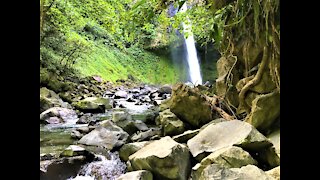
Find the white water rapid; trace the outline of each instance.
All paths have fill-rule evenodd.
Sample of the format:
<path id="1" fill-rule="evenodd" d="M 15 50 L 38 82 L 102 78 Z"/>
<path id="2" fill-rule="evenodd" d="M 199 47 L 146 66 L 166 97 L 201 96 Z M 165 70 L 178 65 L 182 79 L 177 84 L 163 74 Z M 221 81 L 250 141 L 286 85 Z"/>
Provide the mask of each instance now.
<path id="1" fill-rule="evenodd" d="M 191 81 L 194 85 L 201 84 L 202 84 L 202 79 L 200 71 L 200 67 L 197 55 L 197 52 L 195 47 L 195 43 L 193 35 L 191 28 L 191 23 L 189 19 L 187 17 L 188 22 L 187 24 L 183 23 L 182 24 L 184 31 L 184 32 L 188 34 L 188 38 L 184 40 L 187 48 L 187 59 L 189 67 L 189 72 L 191 80 Z M 180 12 L 186 12 L 187 8 L 187 7 L 186 3 L 184 3 L 180 10 Z"/>
<path id="2" fill-rule="evenodd" d="M 79 173 L 76 177 L 67 179 L 68 180 L 93 180 L 97 179 L 102 180 L 114 180 L 120 175 L 125 173 L 126 166 L 120 159 L 118 153 L 110 153 L 110 157 L 108 158 L 107 158 L 102 155 L 95 155 L 100 158 L 100 161 L 95 161 L 87 164 L 83 166 Z"/>

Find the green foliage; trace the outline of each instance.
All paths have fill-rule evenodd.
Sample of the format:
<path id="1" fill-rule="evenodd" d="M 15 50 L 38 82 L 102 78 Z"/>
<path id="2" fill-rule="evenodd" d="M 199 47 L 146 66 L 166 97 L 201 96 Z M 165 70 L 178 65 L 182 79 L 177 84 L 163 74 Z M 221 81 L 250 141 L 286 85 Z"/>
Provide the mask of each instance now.
<path id="1" fill-rule="evenodd" d="M 120 50 L 116 48 L 108 46 L 104 46 L 103 44 L 98 44 L 94 48 L 91 54 L 84 56 L 84 60 L 80 61 L 75 64 L 75 68 L 84 76 L 98 75 L 107 80 L 114 82 L 119 79 L 128 79 L 128 75 L 132 75 L 137 81 L 141 82 L 157 84 L 174 83 L 180 80 L 179 76 L 181 72 L 180 69 L 174 67 L 168 58 L 164 56 L 160 57 L 150 52 L 145 51 L 138 47 L 133 47 L 126 49 L 126 52 Z"/>

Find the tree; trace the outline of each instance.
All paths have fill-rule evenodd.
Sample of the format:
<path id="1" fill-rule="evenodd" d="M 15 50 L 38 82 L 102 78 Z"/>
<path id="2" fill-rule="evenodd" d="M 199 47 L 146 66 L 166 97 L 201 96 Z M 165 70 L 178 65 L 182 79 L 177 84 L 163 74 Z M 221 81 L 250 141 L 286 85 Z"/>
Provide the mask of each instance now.
<path id="1" fill-rule="evenodd" d="M 202 44 L 213 43 L 218 47 L 222 57 L 218 60 L 217 65 L 218 73 L 219 77 L 216 81 L 216 93 L 224 102 L 228 108 L 228 112 L 239 119 L 243 119 L 256 127 L 262 131 L 266 131 L 279 116 L 280 112 L 280 10 L 280 0 L 195 0 L 189 1 L 174 1 L 177 3 L 188 3 L 193 7 L 188 9 L 187 14 L 192 23 L 192 30 L 196 40 Z M 176 28 L 185 18 L 186 14 L 178 14 L 174 18 L 174 23 Z"/>

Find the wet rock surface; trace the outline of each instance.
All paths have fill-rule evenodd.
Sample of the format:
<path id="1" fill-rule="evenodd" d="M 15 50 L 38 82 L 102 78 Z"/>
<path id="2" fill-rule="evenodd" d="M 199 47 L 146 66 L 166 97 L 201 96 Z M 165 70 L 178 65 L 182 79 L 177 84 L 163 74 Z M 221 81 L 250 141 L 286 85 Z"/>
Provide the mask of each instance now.
<path id="1" fill-rule="evenodd" d="M 175 86 L 165 85 L 161 86 L 137 85 L 126 82 L 117 87 L 96 77 L 70 84 L 68 90 L 57 93 L 43 88 L 42 105 L 40 109 L 41 132 L 40 145 L 41 152 L 46 151 L 40 157 L 40 179 L 129 179 L 220 179 L 254 179 L 258 178 L 271 179 L 279 177 L 280 154 L 279 137 L 280 132 L 276 130 L 269 133 L 266 137 L 253 126 L 248 123 L 237 120 L 228 121 L 222 118 L 215 119 L 215 114 L 199 89 L 195 90 L 195 86 L 179 84 Z"/>

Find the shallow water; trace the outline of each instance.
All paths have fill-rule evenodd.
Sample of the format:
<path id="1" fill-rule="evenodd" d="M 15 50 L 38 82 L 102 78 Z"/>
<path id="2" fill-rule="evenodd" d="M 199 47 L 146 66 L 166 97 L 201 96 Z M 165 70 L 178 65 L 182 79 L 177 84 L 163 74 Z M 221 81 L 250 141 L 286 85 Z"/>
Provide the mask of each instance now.
<path id="1" fill-rule="evenodd" d="M 50 126 L 40 125 L 40 154 L 45 153 L 61 153 L 64 149 L 68 147 L 69 145 L 74 144 L 75 140 L 72 139 L 70 134 L 72 129 L 58 128 L 50 128 Z"/>

